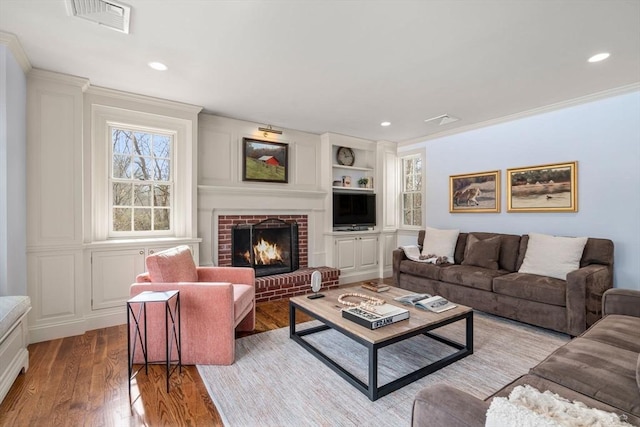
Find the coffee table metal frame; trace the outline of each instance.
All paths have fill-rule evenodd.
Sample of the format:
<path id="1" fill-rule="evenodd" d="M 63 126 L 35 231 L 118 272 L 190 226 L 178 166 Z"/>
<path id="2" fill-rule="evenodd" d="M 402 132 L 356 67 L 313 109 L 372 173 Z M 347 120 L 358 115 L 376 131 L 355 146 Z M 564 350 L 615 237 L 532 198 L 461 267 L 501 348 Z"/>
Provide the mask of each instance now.
<path id="1" fill-rule="evenodd" d="M 373 343 L 343 328 L 339 325 L 297 304 L 290 300 L 289 310 L 290 338 L 294 340 L 317 358 L 373 401 L 459 360 L 473 353 L 473 310 L 438 321 L 429 323 L 422 327 L 382 341 Z M 424 335 L 428 337 L 457 349 L 456 352 L 379 387 L 377 375 L 378 371 L 378 350 L 385 347 L 418 335 Z M 368 385 L 363 382 L 302 337 L 329 329 L 334 329 L 366 347 L 368 351 Z M 466 343 L 462 344 L 432 333 L 430 331 L 461 320 L 466 320 Z M 301 311 L 323 323 L 319 326 L 296 331 L 296 310 Z"/>

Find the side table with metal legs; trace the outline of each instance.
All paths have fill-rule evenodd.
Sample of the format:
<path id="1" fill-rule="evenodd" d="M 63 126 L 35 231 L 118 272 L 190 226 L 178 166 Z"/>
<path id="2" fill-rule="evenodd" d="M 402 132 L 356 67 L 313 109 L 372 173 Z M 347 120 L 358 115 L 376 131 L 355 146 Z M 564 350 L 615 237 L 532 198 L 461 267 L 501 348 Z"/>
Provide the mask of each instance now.
<path id="1" fill-rule="evenodd" d="M 181 342 L 180 297 L 178 289 L 168 291 L 144 291 L 127 301 L 127 322 L 128 356 L 129 397 L 131 405 L 131 382 L 142 369 L 141 365 L 134 373 L 134 360 L 138 339 L 140 343 L 140 347 L 143 354 L 145 373 L 148 374 L 148 363 L 166 362 L 166 380 L 167 392 L 169 392 L 169 378 L 177 368 L 181 374 Z M 165 340 L 166 348 L 164 361 L 148 361 L 147 334 L 147 307 L 148 303 L 164 303 L 165 309 Z M 172 351 L 174 342 L 177 352 L 177 360 L 172 360 Z M 172 362 L 177 362 L 175 366 L 171 369 Z M 137 313 L 133 310 L 137 304 Z M 133 329 L 130 321 L 133 321 Z"/>

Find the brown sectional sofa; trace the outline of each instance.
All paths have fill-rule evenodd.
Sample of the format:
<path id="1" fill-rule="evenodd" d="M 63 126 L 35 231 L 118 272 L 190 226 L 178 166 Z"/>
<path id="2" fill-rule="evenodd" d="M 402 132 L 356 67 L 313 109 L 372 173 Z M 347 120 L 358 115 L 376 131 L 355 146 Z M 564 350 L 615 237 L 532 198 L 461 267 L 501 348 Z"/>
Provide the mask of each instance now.
<path id="1" fill-rule="evenodd" d="M 455 264 L 436 265 L 409 260 L 401 248 L 393 251 L 393 275 L 397 286 L 415 292 L 440 295 L 452 301 L 486 312 L 577 336 L 583 332 L 601 317 L 602 294 L 613 285 L 613 263 L 614 249 L 613 242 L 607 239 L 589 238 L 585 246 L 579 269 L 569 273 L 566 280 L 517 272 L 522 264 L 527 250 L 528 235 L 519 235 L 479 232 L 459 234 L 454 254 Z M 500 235 L 500 250 L 497 270 L 470 265 L 463 265 L 467 240 L 470 233 L 482 240 Z M 423 246 L 425 231 L 421 230 L 418 237 L 418 247 Z"/>
<path id="2" fill-rule="evenodd" d="M 619 289 L 605 291 L 602 307 L 605 316 L 583 334 L 558 349 L 525 375 L 517 379 L 484 401 L 453 387 L 441 384 L 426 388 L 420 391 L 414 401 L 412 420 L 412 426 L 439 426 L 458 427 L 485 426 L 486 414 L 493 397 L 507 397 L 516 386 L 527 384 L 541 391 L 548 390 L 566 399 L 579 401 L 591 407 L 610 412 L 625 417 L 627 422 L 640 427 L 640 291 Z"/>

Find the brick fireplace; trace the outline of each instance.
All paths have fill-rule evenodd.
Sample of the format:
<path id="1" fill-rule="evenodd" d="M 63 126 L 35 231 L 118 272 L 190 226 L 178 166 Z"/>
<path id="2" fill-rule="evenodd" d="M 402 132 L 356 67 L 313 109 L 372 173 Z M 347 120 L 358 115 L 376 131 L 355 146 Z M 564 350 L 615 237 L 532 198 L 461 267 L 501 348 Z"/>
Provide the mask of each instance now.
<path id="1" fill-rule="evenodd" d="M 308 267 L 308 215 L 271 214 L 267 215 L 218 215 L 218 235 L 216 240 L 218 248 L 218 266 L 233 266 L 232 241 L 232 231 L 234 227 L 247 226 L 269 220 L 275 219 L 289 223 L 293 222 L 297 223 L 299 268 L 295 271 L 256 278 L 256 302 L 277 300 L 310 293 L 310 275 L 315 270 L 319 270 L 322 275 L 322 283 L 323 289 L 338 288 L 339 269 L 327 267 Z"/>

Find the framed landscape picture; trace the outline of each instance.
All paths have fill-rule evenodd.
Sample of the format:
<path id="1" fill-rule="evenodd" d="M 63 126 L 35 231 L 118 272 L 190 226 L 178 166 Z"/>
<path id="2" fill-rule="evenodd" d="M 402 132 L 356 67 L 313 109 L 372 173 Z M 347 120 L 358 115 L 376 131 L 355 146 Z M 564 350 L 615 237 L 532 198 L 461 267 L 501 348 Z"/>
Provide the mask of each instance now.
<path id="1" fill-rule="evenodd" d="M 243 137 L 243 181 L 254 181 L 269 182 L 288 183 L 288 144 L 258 140 Z"/>
<path id="2" fill-rule="evenodd" d="M 509 169 L 507 170 L 508 212 L 577 212 L 577 162 L 564 163 Z"/>
<path id="3" fill-rule="evenodd" d="M 450 176 L 449 185 L 450 213 L 496 213 L 500 212 L 500 178 L 501 172 L 499 170 L 469 174 L 465 174 Z"/>

